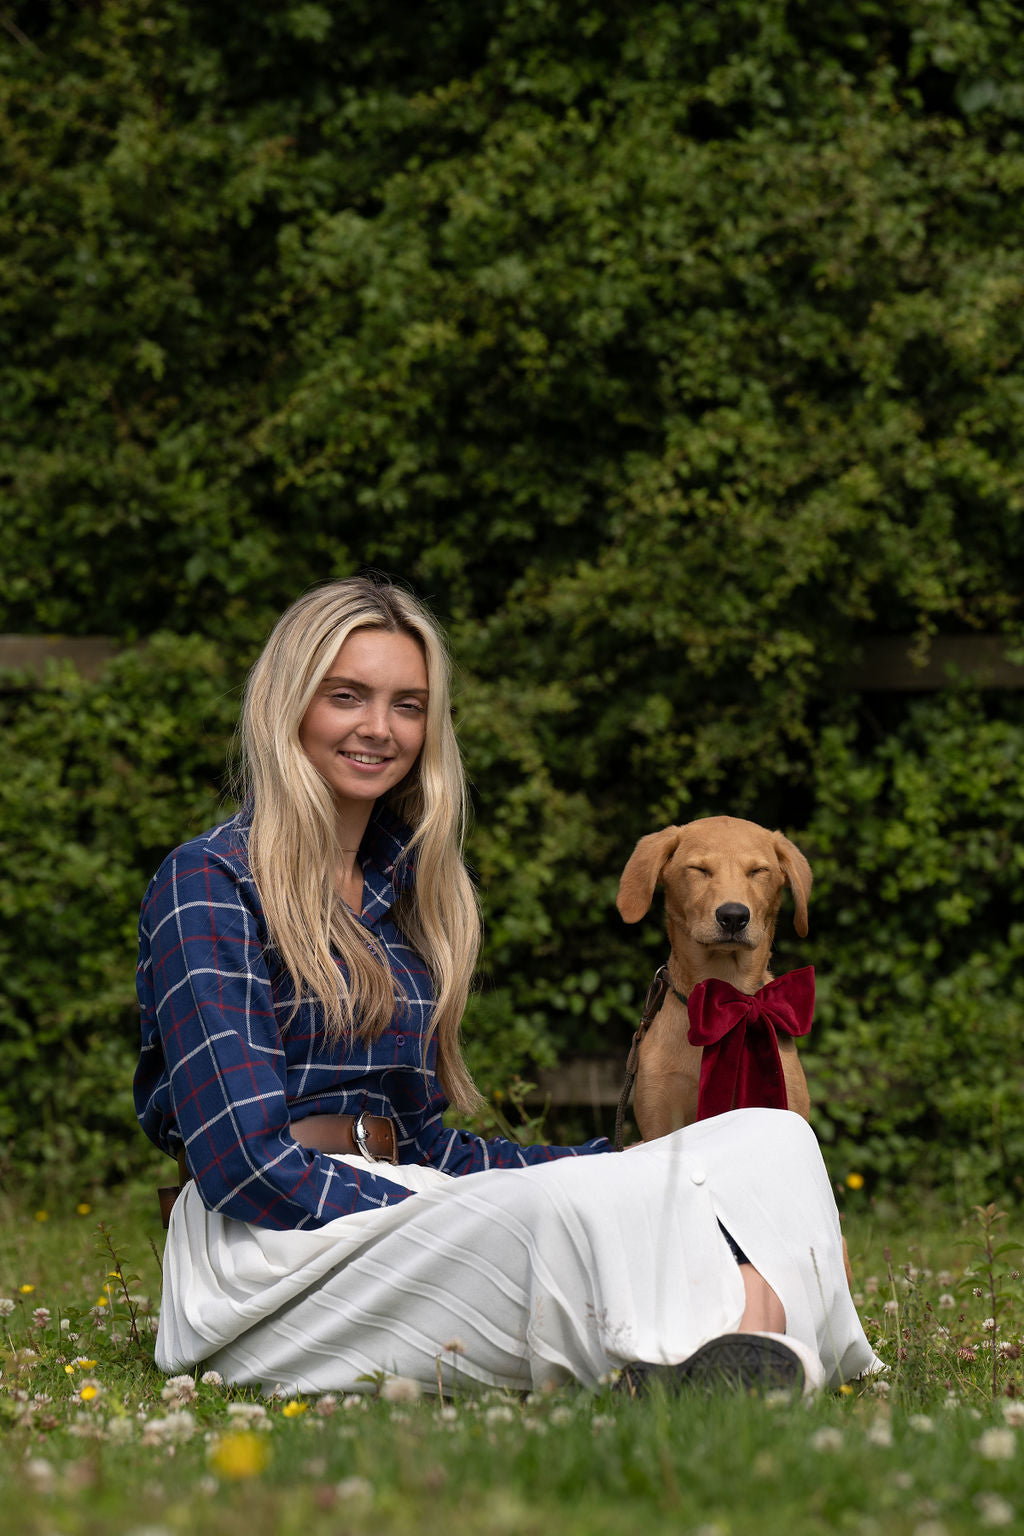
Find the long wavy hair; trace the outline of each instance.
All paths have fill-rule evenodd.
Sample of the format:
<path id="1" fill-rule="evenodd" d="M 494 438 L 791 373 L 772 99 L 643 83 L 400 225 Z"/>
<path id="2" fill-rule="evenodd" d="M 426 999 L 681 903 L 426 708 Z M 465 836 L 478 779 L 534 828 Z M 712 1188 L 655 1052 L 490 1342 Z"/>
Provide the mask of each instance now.
<path id="1" fill-rule="evenodd" d="M 336 893 L 337 841 L 334 797 L 299 743 L 300 724 L 340 646 L 355 630 L 372 629 L 412 636 L 424 652 L 429 692 L 424 743 L 415 766 L 382 800 L 413 832 L 408 852 L 415 850 L 416 878 L 395 903 L 398 927 L 428 967 L 437 1000 L 428 1037 L 438 1033 L 438 1076 L 447 1098 L 462 1112 L 471 1112 L 481 1101 L 461 1054 L 460 1027 L 480 942 L 480 916 L 463 857 L 468 798 L 463 767 L 450 716 L 450 665 L 445 639 L 429 612 L 411 594 L 389 582 L 359 576 L 326 584 L 303 595 L 281 616 L 248 679 L 241 718 L 240 791 L 253 805 L 248 854 L 273 944 L 291 978 L 296 996 L 320 1003 L 329 1040 L 336 1044 L 351 1036 L 371 1042 L 392 1020 L 397 995 L 386 957 Z"/>

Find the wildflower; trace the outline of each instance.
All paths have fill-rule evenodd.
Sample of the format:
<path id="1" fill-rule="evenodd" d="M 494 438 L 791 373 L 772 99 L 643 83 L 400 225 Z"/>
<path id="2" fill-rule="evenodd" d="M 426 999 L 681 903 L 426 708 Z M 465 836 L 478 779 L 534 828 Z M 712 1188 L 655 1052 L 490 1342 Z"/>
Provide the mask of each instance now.
<path id="1" fill-rule="evenodd" d="M 87 1369 L 95 1368 L 97 1364 L 97 1360 L 84 1357 L 76 1357 L 73 1363 L 76 1367 Z"/>
<path id="2" fill-rule="evenodd" d="M 1024 1401 L 1018 1400 L 1012 1400 L 1003 1404 L 1003 1413 L 1006 1424 L 1013 1427 L 1018 1427 L 1024 1424 Z"/>
<path id="3" fill-rule="evenodd" d="M 24 1283 L 18 1287 L 21 1295 L 28 1295 L 34 1292 L 35 1288 L 34 1283 Z"/>
<path id="4" fill-rule="evenodd" d="M 374 1491 L 373 1484 L 364 1477 L 354 1475 L 341 1480 L 335 1486 L 335 1492 L 339 1500 L 346 1502 L 362 1501 L 372 1499 Z"/>
<path id="5" fill-rule="evenodd" d="M 289 1418 L 299 1417 L 308 1411 L 308 1405 L 296 1399 L 292 1399 L 286 1403 L 282 1409 L 282 1417 Z"/>
<path id="6" fill-rule="evenodd" d="M 39 1307 L 33 1310 L 32 1317 L 32 1321 L 34 1326 L 41 1328 L 48 1326 L 51 1321 L 51 1314 L 49 1308 L 45 1307 Z"/>
<path id="7" fill-rule="evenodd" d="M 190 1375 L 179 1375 L 168 1378 L 161 1392 L 161 1398 L 163 1402 L 176 1407 L 187 1407 L 196 1401 L 198 1395 L 194 1381 Z"/>
<path id="8" fill-rule="evenodd" d="M 998 1345 L 998 1352 L 1001 1359 L 1005 1361 L 1020 1359 L 1022 1351 L 1019 1343 L 1012 1341 L 1000 1341 Z"/>
<path id="9" fill-rule="evenodd" d="M 229 1431 L 212 1442 L 208 1457 L 211 1467 L 222 1477 L 232 1480 L 240 1480 L 256 1476 L 264 1471 L 270 1460 L 271 1450 L 265 1438 L 249 1430 Z"/>
<path id="10" fill-rule="evenodd" d="M 1008 1427 L 995 1427 L 984 1431 L 975 1443 L 975 1448 L 985 1460 L 1010 1460 L 1016 1455 L 1017 1441 L 1013 1430 Z"/>
<path id="11" fill-rule="evenodd" d="M 247 1402 L 228 1403 L 227 1413 L 232 1420 L 241 1424 L 262 1429 L 267 1429 L 271 1428 L 266 1408 L 262 1404 Z"/>
<path id="12" fill-rule="evenodd" d="M 457 1421 L 458 1417 L 458 1411 L 453 1405 L 445 1404 L 440 1407 L 438 1413 L 438 1417 L 442 1422 L 449 1423 L 453 1423 Z"/>
<path id="13" fill-rule="evenodd" d="M 985 1294 L 980 1286 L 974 1286 L 972 1289 L 972 1296 L 977 1299 L 979 1299 Z"/>
<path id="14" fill-rule="evenodd" d="M 842 1434 L 839 1429 L 831 1426 L 820 1427 L 811 1437 L 810 1442 L 812 1448 L 816 1450 L 835 1450 L 840 1448 L 842 1443 Z"/>
<path id="15" fill-rule="evenodd" d="M 977 1359 L 976 1349 L 969 1345 L 959 1346 L 956 1352 L 958 1359 L 968 1362 L 973 1362 Z"/>
<path id="16" fill-rule="evenodd" d="M 938 1307 L 941 1309 L 952 1309 L 956 1305 L 954 1296 L 947 1292 L 943 1292 L 938 1299 Z"/>
<path id="17" fill-rule="evenodd" d="M 43 1458 L 33 1457 L 25 1461 L 23 1469 L 25 1477 L 34 1491 L 43 1494 L 49 1494 L 55 1491 L 57 1481 L 55 1472 L 51 1463 Z"/>
<path id="18" fill-rule="evenodd" d="M 864 1177 L 861 1173 L 853 1171 L 849 1173 L 846 1177 L 845 1183 L 847 1188 L 854 1191 L 862 1189 L 865 1182 Z"/>
<path id="19" fill-rule="evenodd" d="M 513 1422 L 516 1417 L 514 1410 L 508 1405 L 497 1404 L 486 1408 L 484 1412 L 484 1417 L 487 1423 Z"/>
<path id="20" fill-rule="evenodd" d="M 90 1404 L 96 1401 L 101 1394 L 102 1388 L 98 1382 L 91 1379 L 87 1379 L 81 1383 L 78 1393 L 79 1400 L 84 1403 Z"/>
<path id="21" fill-rule="evenodd" d="M 109 1298 L 106 1294 L 102 1294 L 97 1299 L 95 1303 L 95 1308 L 107 1308 L 109 1305 Z"/>
<path id="22" fill-rule="evenodd" d="M 881 1448 L 891 1447 L 893 1443 L 893 1437 L 891 1425 L 886 1418 L 875 1418 L 867 1428 L 865 1437 L 869 1444 Z"/>
<path id="23" fill-rule="evenodd" d="M 936 1278 L 939 1285 L 947 1287 L 953 1284 L 955 1276 L 947 1270 L 938 1271 Z"/>
<path id="24" fill-rule="evenodd" d="M 381 1396 L 386 1402 L 397 1403 L 410 1402 L 419 1398 L 421 1394 L 421 1388 L 416 1381 L 406 1377 L 396 1376 L 387 1378 L 381 1389 Z"/>
<path id="25" fill-rule="evenodd" d="M 883 1312 L 888 1315 L 893 1315 L 898 1313 L 899 1309 L 899 1303 L 894 1299 L 890 1299 L 885 1302 L 883 1306 Z"/>
<path id="26" fill-rule="evenodd" d="M 975 1496 L 974 1503 L 982 1524 L 996 1527 L 1012 1524 L 1015 1517 L 1014 1507 L 997 1493 L 983 1492 Z"/>
<path id="27" fill-rule="evenodd" d="M 455 1338 L 442 1345 L 443 1352 L 459 1355 L 466 1353 L 466 1346 L 462 1340 L 458 1338 Z"/>
<path id="28" fill-rule="evenodd" d="M 909 1427 L 920 1433 L 931 1433 L 934 1428 L 933 1420 L 927 1415 L 916 1413 L 908 1416 L 907 1422 Z"/>
<path id="29" fill-rule="evenodd" d="M 80 1202 L 76 1208 L 76 1213 L 81 1216 L 84 1216 L 90 1214 L 92 1210 L 91 1204 L 87 1202 Z"/>
<path id="30" fill-rule="evenodd" d="M 152 1419 L 145 1423 L 141 1442 L 144 1446 L 177 1444 L 189 1440 L 195 1432 L 196 1422 L 193 1415 L 184 1409 L 161 1418 Z"/>
<path id="31" fill-rule="evenodd" d="M 996 1326 L 996 1322 L 995 1318 L 990 1316 L 985 1318 L 982 1322 L 981 1326 L 984 1331 L 989 1332 L 994 1332 Z"/>
<path id="32" fill-rule="evenodd" d="M 16 1303 L 13 1299 L 6 1297 L 0 1297 L 0 1317 L 9 1317 L 15 1310 Z"/>
<path id="33" fill-rule="evenodd" d="M 879 1289 L 879 1279 L 875 1276 L 868 1276 L 863 1284 L 866 1292 L 872 1295 L 877 1293 Z"/>
<path id="34" fill-rule="evenodd" d="M 49 1214 L 47 1210 L 43 1209 L 39 1209 L 35 1213 L 34 1219 L 39 1223 L 46 1222 L 49 1218 Z"/>
<path id="35" fill-rule="evenodd" d="M 201 1376 L 200 1380 L 202 1384 L 220 1388 L 224 1386 L 224 1380 L 220 1373 L 215 1370 L 208 1370 Z"/>
<path id="36" fill-rule="evenodd" d="M 318 1398 L 314 1406 L 314 1410 L 319 1417 L 328 1417 L 337 1411 L 338 1404 L 338 1400 L 335 1394 L 325 1393 Z"/>
<path id="37" fill-rule="evenodd" d="M 572 1422 L 573 1418 L 572 1410 L 567 1406 L 563 1404 L 555 1407 L 552 1411 L 550 1417 L 550 1422 L 555 1426 L 560 1427 Z"/>

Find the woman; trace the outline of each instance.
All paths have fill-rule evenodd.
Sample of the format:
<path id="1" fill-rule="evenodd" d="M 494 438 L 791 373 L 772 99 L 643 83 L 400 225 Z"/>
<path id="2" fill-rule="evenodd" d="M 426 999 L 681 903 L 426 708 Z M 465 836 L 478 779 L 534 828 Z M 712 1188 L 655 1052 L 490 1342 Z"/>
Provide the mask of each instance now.
<path id="1" fill-rule="evenodd" d="M 603 1138 L 578 1147 L 522 1147 L 444 1127 L 447 1103 L 466 1114 L 480 1102 L 460 1053 L 459 1029 L 479 943 L 480 923 L 462 855 L 466 786 L 449 713 L 449 669 L 443 640 L 426 609 L 396 586 L 358 577 L 310 591 L 281 617 L 248 681 L 242 721 L 245 804 L 236 817 L 174 850 L 152 880 L 141 911 L 138 983 L 144 1041 L 134 1087 L 142 1128 L 164 1150 L 182 1157 L 189 1179 L 170 1216 L 156 1362 L 170 1372 L 207 1362 L 231 1381 L 294 1391 L 359 1390 L 385 1373 L 414 1378 L 426 1389 L 458 1382 L 524 1388 L 573 1379 L 592 1386 L 616 1370 L 635 1388 L 655 1370 L 673 1383 L 725 1373 L 750 1386 L 836 1384 L 873 1364 L 844 1280 L 836 1209 L 813 1134 L 795 1114 L 763 1110 L 735 1111 L 617 1157 Z"/>

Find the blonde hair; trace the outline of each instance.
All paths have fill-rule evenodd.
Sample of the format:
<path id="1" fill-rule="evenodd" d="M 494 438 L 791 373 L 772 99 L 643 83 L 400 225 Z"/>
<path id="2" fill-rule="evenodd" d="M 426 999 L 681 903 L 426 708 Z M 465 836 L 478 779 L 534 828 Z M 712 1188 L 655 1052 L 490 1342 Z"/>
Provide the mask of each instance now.
<path id="1" fill-rule="evenodd" d="M 359 576 L 326 584 L 303 595 L 281 616 L 248 679 L 241 718 L 241 790 L 252 802 L 249 861 L 274 946 L 291 978 L 297 999 L 311 997 L 322 1006 L 329 1041 L 335 1044 L 350 1034 L 371 1042 L 390 1024 L 396 1003 L 395 985 L 383 950 L 336 894 L 337 838 L 333 795 L 299 743 L 300 724 L 340 646 L 357 629 L 375 629 L 411 635 L 423 649 L 429 692 L 423 748 L 410 774 L 382 798 L 385 805 L 414 832 L 407 851 L 415 850 L 416 878 L 394 905 L 397 925 L 427 966 L 437 1000 L 424 1048 L 436 1029 L 438 1041 L 438 1076 L 448 1100 L 463 1113 L 474 1110 L 481 1101 L 461 1055 L 460 1027 L 480 941 L 480 914 L 462 856 L 468 803 L 465 775 L 450 716 L 450 665 L 445 641 L 432 616 L 412 595 L 391 583 Z"/>

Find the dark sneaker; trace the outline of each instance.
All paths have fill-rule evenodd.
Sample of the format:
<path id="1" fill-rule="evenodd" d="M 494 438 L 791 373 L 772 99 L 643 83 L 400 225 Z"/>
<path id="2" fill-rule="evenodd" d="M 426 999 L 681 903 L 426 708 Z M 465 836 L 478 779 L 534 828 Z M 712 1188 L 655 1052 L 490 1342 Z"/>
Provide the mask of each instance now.
<path id="1" fill-rule="evenodd" d="M 692 1388 L 708 1393 L 724 1389 L 760 1395 L 778 1390 L 794 1395 L 813 1392 L 822 1386 L 824 1373 L 820 1363 L 807 1347 L 786 1335 L 743 1332 L 721 1335 L 706 1342 L 684 1361 L 671 1364 L 633 1362 L 621 1369 L 615 1388 L 636 1397 L 644 1394 L 652 1382 L 659 1381 L 672 1393 Z"/>

